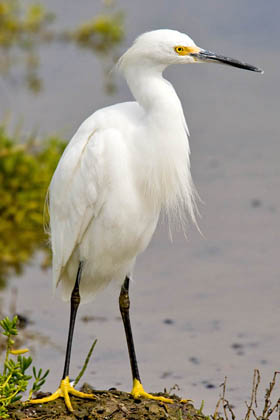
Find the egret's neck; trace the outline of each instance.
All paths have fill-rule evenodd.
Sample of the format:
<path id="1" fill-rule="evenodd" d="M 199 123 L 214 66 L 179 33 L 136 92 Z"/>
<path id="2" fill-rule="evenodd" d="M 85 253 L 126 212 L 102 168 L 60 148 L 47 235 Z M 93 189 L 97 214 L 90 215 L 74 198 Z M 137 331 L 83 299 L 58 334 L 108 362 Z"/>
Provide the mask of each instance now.
<path id="1" fill-rule="evenodd" d="M 163 118 L 167 115 L 177 117 L 175 116 L 181 115 L 181 103 L 172 85 L 167 80 L 163 78 L 162 73 L 165 67 L 140 67 L 133 66 L 125 70 L 125 77 L 130 89 L 137 102 L 149 113 L 158 114 Z M 180 111 L 178 114 L 178 107 Z"/>
<path id="2" fill-rule="evenodd" d="M 195 222 L 195 190 L 191 179 L 189 155 L 190 151 L 187 134 L 187 128 L 182 108 L 181 103 L 173 87 L 162 75 L 164 67 L 138 66 L 127 66 L 123 71 L 131 91 L 139 105 L 144 109 L 146 116 L 140 129 L 142 150 L 147 150 L 147 162 L 140 161 L 145 171 L 143 178 L 145 182 L 145 191 L 150 191 L 153 200 L 158 200 L 159 206 L 165 206 L 168 212 L 173 209 L 183 221 L 186 207 L 191 217 Z"/>

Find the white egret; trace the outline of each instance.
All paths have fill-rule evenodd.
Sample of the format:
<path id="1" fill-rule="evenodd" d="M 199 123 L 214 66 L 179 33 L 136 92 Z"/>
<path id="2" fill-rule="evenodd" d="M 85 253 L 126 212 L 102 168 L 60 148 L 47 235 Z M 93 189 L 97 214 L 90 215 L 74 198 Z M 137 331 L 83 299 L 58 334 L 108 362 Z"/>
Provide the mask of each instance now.
<path id="1" fill-rule="evenodd" d="M 112 282 L 118 282 L 121 288 L 119 302 L 126 335 L 132 373 L 133 387 L 131 392 L 134 397 L 145 397 L 171 402 L 171 400 L 146 393 L 141 382 L 137 364 L 129 316 L 129 281 L 137 255 L 146 249 L 155 230 L 162 208 L 169 213 L 173 211 L 182 216 L 186 213 L 195 221 L 195 193 L 190 170 L 188 131 L 180 101 L 173 87 L 162 75 L 166 67 L 172 64 L 180 64 L 206 62 L 221 63 L 257 72 L 262 70 L 248 64 L 204 50 L 197 46 L 188 35 L 173 30 L 157 30 L 140 35 L 119 60 L 117 67 L 124 76 L 136 101 L 117 104 L 97 111 L 84 121 L 64 151 L 52 179 L 49 190 L 50 227 L 53 258 L 53 286 L 61 285 L 64 300 L 71 301 L 71 313 L 63 377 L 59 389 L 49 397 L 31 401 L 35 403 L 42 403 L 63 396 L 69 411 L 73 410 L 68 394 L 89 398 L 95 397 L 76 391 L 69 382 L 69 368 L 74 324 L 79 303 L 90 301 L 100 289 Z"/>

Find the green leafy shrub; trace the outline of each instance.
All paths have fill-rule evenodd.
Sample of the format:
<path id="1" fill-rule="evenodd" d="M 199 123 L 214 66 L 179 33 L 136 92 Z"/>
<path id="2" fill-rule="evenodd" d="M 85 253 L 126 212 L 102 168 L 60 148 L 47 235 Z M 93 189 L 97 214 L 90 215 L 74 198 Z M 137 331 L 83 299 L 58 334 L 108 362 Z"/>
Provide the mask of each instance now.
<path id="1" fill-rule="evenodd" d="M 107 53 L 111 51 L 114 46 L 118 44 L 122 41 L 124 36 L 123 23 L 123 17 L 121 13 L 117 13 L 113 15 L 104 15 L 98 16 L 87 22 L 81 25 L 74 31 L 69 34 L 73 41 L 75 41 L 81 47 L 90 49 L 96 52 Z"/>
<path id="2" fill-rule="evenodd" d="M 22 356 L 22 354 L 27 352 L 27 349 L 13 350 L 14 341 L 13 338 L 18 334 L 17 327 L 17 315 L 11 320 L 7 317 L 0 322 L 0 325 L 3 329 L 2 333 L 6 338 L 6 353 L 3 370 L 0 373 L 0 419 L 9 418 L 7 409 L 10 404 L 19 400 L 22 398 L 22 394 L 26 391 L 30 381 L 32 379 L 32 375 L 28 375 L 26 372 L 32 363 L 32 358 Z M 50 370 L 47 370 L 43 375 L 42 368 L 37 371 L 35 367 L 31 370 L 33 371 L 34 381 L 29 392 L 29 398 L 31 398 L 32 394 L 40 389 L 45 382 L 45 380 Z M 17 355 L 16 359 L 12 356 Z"/>
<path id="3" fill-rule="evenodd" d="M 6 134 L 4 127 L 0 127 L 0 246 L 0 280 L 4 280 L 10 272 L 14 271 L 20 273 L 23 266 L 38 249 L 42 249 L 48 252 L 47 239 L 43 226 L 43 213 L 46 194 L 50 180 L 65 146 L 65 142 L 55 137 L 49 138 L 37 144 L 34 138 L 21 145 Z"/>
<path id="4" fill-rule="evenodd" d="M 72 29 L 61 30 L 53 28 L 52 23 L 55 18 L 55 14 L 47 9 L 40 2 L 36 1 L 30 4 L 17 0 L 0 0 L 0 75 L 5 76 L 9 76 L 15 68 L 17 73 L 13 74 L 13 79 L 17 74 L 18 68 L 23 66 L 24 70 L 24 80 L 29 89 L 37 94 L 42 88 L 42 81 L 39 75 L 39 56 L 38 51 L 41 45 L 47 43 L 71 43 L 83 48 L 87 48 L 94 53 L 106 53 L 112 57 L 116 47 L 123 39 L 124 34 L 122 14 L 112 11 L 112 5 L 107 5 L 105 13 L 91 18 L 86 22 Z"/>
<path id="5" fill-rule="evenodd" d="M 36 50 L 41 43 L 49 40 L 47 33 L 50 23 L 54 20 L 54 15 L 45 10 L 44 6 L 40 5 L 39 3 L 27 5 L 23 5 L 19 0 L 0 0 L 0 73 L 3 75 L 9 75 L 12 68 L 17 67 L 19 63 L 23 63 L 25 70 L 24 79 L 29 88 L 35 92 L 39 91 L 41 87 L 41 82 L 37 74 L 38 66 L 38 57 Z"/>

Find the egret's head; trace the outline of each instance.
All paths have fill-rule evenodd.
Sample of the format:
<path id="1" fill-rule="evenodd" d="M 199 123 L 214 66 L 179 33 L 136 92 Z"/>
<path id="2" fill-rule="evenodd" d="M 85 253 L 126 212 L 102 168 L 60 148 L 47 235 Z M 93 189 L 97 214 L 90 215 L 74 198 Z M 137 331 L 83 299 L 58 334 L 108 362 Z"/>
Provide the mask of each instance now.
<path id="1" fill-rule="evenodd" d="M 212 62 L 229 65 L 257 72 L 262 72 L 262 70 L 243 62 L 213 53 L 205 50 L 197 46 L 189 36 L 183 33 L 173 30 L 163 29 L 144 33 L 137 38 L 133 44 L 119 60 L 119 68 L 125 71 L 127 67 L 142 66 L 155 67 L 163 70 L 169 65 L 179 63 L 183 64 L 187 63 L 208 62 Z"/>

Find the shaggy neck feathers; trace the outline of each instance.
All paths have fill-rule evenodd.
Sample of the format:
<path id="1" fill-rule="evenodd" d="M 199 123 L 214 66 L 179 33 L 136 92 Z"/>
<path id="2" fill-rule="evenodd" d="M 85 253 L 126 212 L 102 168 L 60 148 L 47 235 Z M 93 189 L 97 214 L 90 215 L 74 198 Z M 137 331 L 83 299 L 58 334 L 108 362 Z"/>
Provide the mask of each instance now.
<path id="1" fill-rule="evenodd" d="M 150 136 L 143 135 L 143 139 L 148 138 L 147 150 L 149 154 L 153 153 L 153 166 L 145 169 L 145 175 L 146 183 L 145 188 L 156 202 L 155 204 L 165 208 L 170 218 L 178 218 L 184 223 L 186 219 L 186 209 L 191 218 L 195 223 L 196 203 L 195 205 L 196 191 L 191 177 L 189 152 L 188 131 L 180 101 L 172 85 L 162 77 L 163 66 L 157 66 L 153 67 L 145 66 L 126 65 L 122 70 L 134 97 L 144 111 L 147 132 Z"/>

